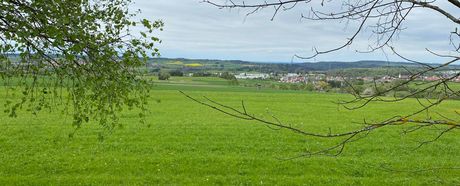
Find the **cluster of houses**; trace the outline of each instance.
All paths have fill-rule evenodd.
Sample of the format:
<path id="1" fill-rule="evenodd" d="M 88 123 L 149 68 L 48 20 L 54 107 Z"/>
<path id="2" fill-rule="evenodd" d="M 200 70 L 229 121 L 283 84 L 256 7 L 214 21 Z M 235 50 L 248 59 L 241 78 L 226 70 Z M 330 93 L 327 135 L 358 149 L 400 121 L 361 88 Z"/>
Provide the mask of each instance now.
<path id="1" fill-rule="evenodd" d="M 235 75 L 236 80 L 237 79 L 267 79 L 271 77 L 270 74 L 262 73 L 241 73 L 237 75 Z"/>
<path id="2" fill-rule="evenodd" d="M 326 78 L 327 78 L 325 74 L 313 74 L 301 75 L 294 73 L 288 73 L 280 78 L 280 82 L 289 83 L 305 83 L 318 81 L 323 80 Z"/>
<path id="3" fill-rule="evenodd" d="M 235 79 L 266 79 L 279 77 L 279 82 L 288 83 L 310 83 L 310 82 L 314 83 L 318 81 L 332 81 L 343 82 L 345 77 L 348 80 L 362 80 L 366 82 L 374 81 L 381 82 L 391 82 L 397 80 L 409 80 L 411 76 L 399 74 L 398 76 L 388 76 L 388 75 L 376 78 L 371 76 L 353 77 L 332 76 L 320 73 L 314 74 L 305 74 L 289 73 L 278 76 L 272 73 L 271 74 L 265 73 L 241 73 L 235 75 Z M 445 72 L 438 75 L 422 76 L 416 79 L 418 80 L 423 81 L 437 81 L 443 78 L 448 78 L 458 73 L 457 71 L 453 72 Z M 455 78 L 450 81 L 456 82 L 460 82 L 460 77 Z M 193 73 L 190 73 L 189 76 L 193 76 Z M 218 72 L 217 75 L 221 75 Z"/>
<path id="4" fill-rule="evenodd" d="M 377 78 L 368 76 L 360 77 L 356 77 L 352 78 L 339 76 L 329 76 L 325 74 L 309 74 L 303 75 L 292 73 L 288 73 L 280 78 L 280 82 L 287 83 L 306 83 L 320 81 L 332 81 L 343 82 L 345 79 L 350 80 L 362 80 L 367 82 L 371 81 L 384 82 L 391 82 L 397 80 L 409 80 L 411 77 L 407 75 L 399 75 L 395 77 L 391 76 L 384 76 Z M 443 74 L 440 75 L 422 76 L 416 79 L 418 80 L 425 81 L 436 81 L 440 80 L 444 78 L 449 78 L 453 75 Z M 460 83 L 460 77 L 453 78 L 451 81 Z"/>

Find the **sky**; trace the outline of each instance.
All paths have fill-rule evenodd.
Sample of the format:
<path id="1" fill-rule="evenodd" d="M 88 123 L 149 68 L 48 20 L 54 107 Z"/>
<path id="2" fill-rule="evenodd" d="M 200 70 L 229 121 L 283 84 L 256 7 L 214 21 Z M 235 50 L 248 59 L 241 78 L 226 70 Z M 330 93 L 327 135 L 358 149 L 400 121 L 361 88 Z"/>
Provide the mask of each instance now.
<path id="1" fill-rule="evenodd" d="M 139 16 L 151 20 L 162 20 L 165 24 L 164 31 L 157 34 L 163 42 L 158 45 L 162 57 L 173 58 L 240 60 L 259 62 L 305 62 L 328 61 L 352 61 L 367 60 L 404 61 L 389 51 L 379 51 L 367 54 L 358 53 L 354 51 L 366 49 L 368 45 L 374 41 L 368 30 L 363 32 L 352 45 L 339 51 L 323 55 L 307 60 L 293 59 L 293 55 L 308 56 L 314 54 L 313 48 L 320 50 L 327 50 L 338 46 L 346 42 L 346 38 L 352 37 L 357 24 L 348 24 L 344 22 L 330 21 L 316 21 L 300 20 L 301 14 L 308 14 L 309 7 L 299 5 L 288 11 L 278 13 L 275 18 L 271 20 L 274 11 L 272 7 L 247 16 L 249 9 L 220 9 L 209 4 L 203 3 L 199 0 L 135 0 L 131 8 L 143 11 Z M 449 33 L 455 29 L 455 24 L 449 21 L 441 15 L 430 10 L 415 10 L 406 20 L 405 25 L 406 29 L 401 33 L 393 44 L 399 53 L 409 58 L 431 63 L 440 63 L 444 60 L 427 52 L 424 48 L 429 48 L 434 51 L 447 53 L 452 47 L 449 43 Z M 446 3 L 448 1 L 441 1 L 440 6 L 451 10 L 460 12 Z M 246 2 L 258 2 L 256 0 Z M 221 0 L 215 2 L 226 2 Z"/>

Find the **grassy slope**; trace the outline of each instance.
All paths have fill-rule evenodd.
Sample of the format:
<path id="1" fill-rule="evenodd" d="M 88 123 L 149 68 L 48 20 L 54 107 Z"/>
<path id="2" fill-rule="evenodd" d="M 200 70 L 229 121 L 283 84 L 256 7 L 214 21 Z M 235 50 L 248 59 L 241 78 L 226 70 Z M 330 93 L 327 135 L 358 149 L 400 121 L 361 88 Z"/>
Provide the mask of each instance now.
<path id="1" fill-rule="evenodd" d="M 400 172 L 384 171 L 380 165 L 386 164 L 400 170 L 414 170 L 422 168 L 445 167 L 459 167 L 458 160 L 460 153 L 459 137 L 456 131 L 447 135 L 435 143 L 414 151 L 418 139 L 432 139 L 437 131 L 428 131 L 401 137 L 401 128 L 390 128 L 373 133 L 367 138 L 350 145 L 340 157 L 321 157 L 301 158 L 288 161 L 281 161 L 276 158 L 299 155 L 305 149 L 316 149 L 332 143 L 334 141 L 302 137 L 283 130 L 275 131 L 261 125 L 228 117 L 190 101 L 178 93 L 175 89 L 184 89 L 194 96 L 207 96 L 237 107 L 243 98 L 250 112 L 265 115 L 268 119 L 267 110 L 277 115 L 281 120 L 311 131 L 326 132 L 330 126 L 335 132 L 361 127 L 351 122 L 360 122 L 365 117 L 370 120 L 380 120 L 397 113 L 413 111 L 416 102 L 411 100 L 395 105 L 371 105 L 364 110 L 350 111 L 340 109 L 331 102 L 348 97 L 346 95 L 297 92 L 257 91 L 247 88 L 224 87 L 216 88 L 220 84 L 210 82 L 211 87 L 158 84 L 152 92 L 152 99 L 158 100 L 150 103 L 151 113 L 148 118 L 151 127 L 139 124 L 135 112 L 124 112 L 122 121 L 127 125 L 122 129 L 118 129 L 103 142 L 97 141 L 98 126 L 91 123 L 79 130 L 73 139 L 66 137 L 72 130 L 69 123 L 71 118 L 57 113 L 44 113 L 36 117 L 25 114 L 16 119 L 8 118 L 4 113 L 0 113 L 0 185 L 11 184 L 31 184 L 35 185 L 50 184 L 66 185 L 85 184 L 188 184 L 196 185 L 211 184 L 276 184 L 289 185 L 312 184 L 342 185 L 359 184 L 414 184 L 447 184 L 460 185 L 459 170 L 441 170 L 414 172 Z M 452 101 L 437 109 L 444 113 L 458 109 L 459 101 Z"/>

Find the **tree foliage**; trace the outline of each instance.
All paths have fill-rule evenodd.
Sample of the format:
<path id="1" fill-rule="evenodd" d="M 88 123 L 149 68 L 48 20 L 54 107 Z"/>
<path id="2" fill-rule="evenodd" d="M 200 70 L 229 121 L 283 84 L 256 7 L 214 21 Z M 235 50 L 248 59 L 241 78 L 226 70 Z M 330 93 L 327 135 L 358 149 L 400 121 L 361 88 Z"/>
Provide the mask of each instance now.
<path id="1" fill-rule="evenodd" d="M 168 80 L 170 77 L 170 73 L 166 72 L 160 72 L 158 75 L 158 79 L 161 80 Z"/>
<path id="2" fill-rule="evenodd" d="M 147 82 L 141 78 L 139 68 L 145 64 L 149 56 L 155 56 L 159 54 L 154 43 L 160 42 L 158 38 L 152 36 L 157 29 L 161 30 L 163 23 L 159 21 L 150 21 L 145 19 L 138 21 L 133 21 L 139 11 L 133 12 L 129 10 L 130 0 L 62 0 L 58 1 L 40 0 L 2 0 L 0 6 L 0 74 L 7 93 L 5 97 L 7 105 L 5 112 L 14 117 L 19 109 L 23 108 L 35 114 L 44 108 L 60 108 L 73 115 L 73 125 L 77 128 L 92 118 L 105 127 L 111 129 L 117 125 L 118 118 L 117 113 L 126 108 L 140 108 L 141 112 L 140 116 L 144 115 L 148 86 Z M 142 27 L 142 32 L 135 34 L 130 30 L 136 27 Z M 20 89 L 21 95 L 15 95 Z"/>

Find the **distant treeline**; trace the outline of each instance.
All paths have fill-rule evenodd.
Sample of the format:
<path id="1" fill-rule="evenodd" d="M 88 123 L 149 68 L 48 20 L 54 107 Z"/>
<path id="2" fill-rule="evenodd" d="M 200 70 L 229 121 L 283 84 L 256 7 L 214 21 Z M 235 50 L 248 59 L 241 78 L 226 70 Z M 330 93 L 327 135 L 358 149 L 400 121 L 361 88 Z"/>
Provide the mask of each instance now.
<path id="1" fill-rule="evenodd" d="M 171 70 L 176 69 L 184 72 L 213 71 L 217 71 L 222 72 L 226 71 L 234 73 L 243 72 L 277 73 L 302 73 L 317 72 L 319 71 L 324 72 L 339 73 L 337 72 L 348 73 L 352 75 L 356 73 L 352 73 L 348 70 L 352 69 L 361 75 L 372 75 L 372 73 L 391 75 L 406 74 L 411 72 L 406 70 L 421 68 L 424 66 L 418 65 L 419 64 L 399 62 L 375 61 L 340 62 L 327 62 L 305 63 L 258 63 L 234 60 L 185 59 L 180 58 L 176 59 L 160 58 L 156 58 L 149 61 L 149 66 L 157 71 L 161 69 Z M 456 69 L 460 69 L 460 65 L 452 65 L 448 67 L 442 68 L 442 70 Z M 187 66 L 187 64 L 200 64 L 200 66 Z M 367 71 L 363 69 L 378 69 L 374 71 L 371 70 Z M 433 64 L 431 65 L 435 66 L 438 64 Z"/>

